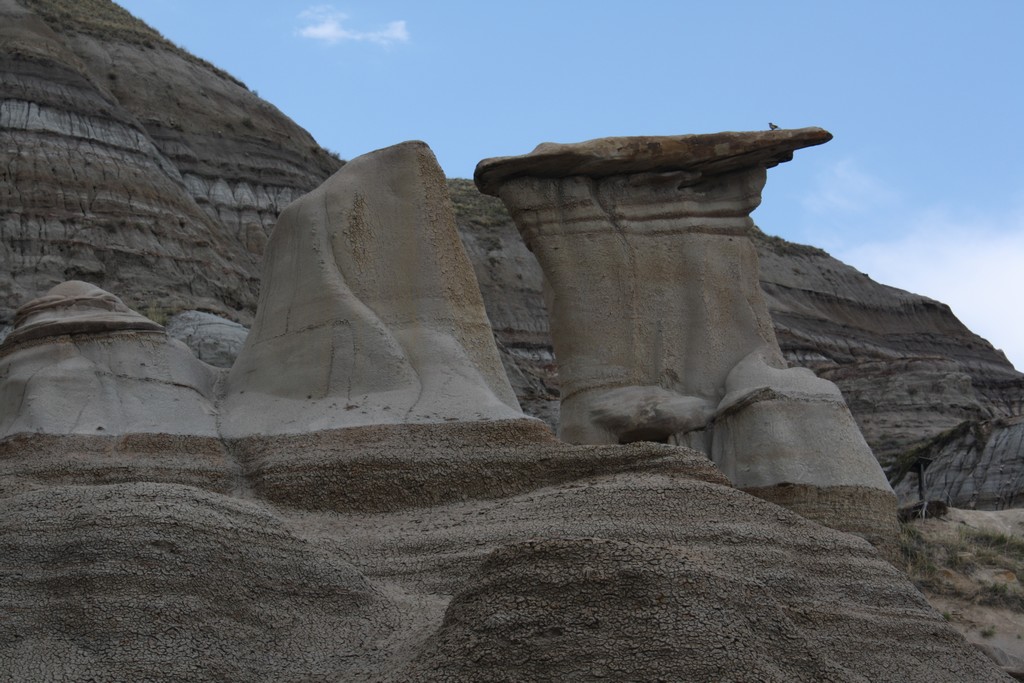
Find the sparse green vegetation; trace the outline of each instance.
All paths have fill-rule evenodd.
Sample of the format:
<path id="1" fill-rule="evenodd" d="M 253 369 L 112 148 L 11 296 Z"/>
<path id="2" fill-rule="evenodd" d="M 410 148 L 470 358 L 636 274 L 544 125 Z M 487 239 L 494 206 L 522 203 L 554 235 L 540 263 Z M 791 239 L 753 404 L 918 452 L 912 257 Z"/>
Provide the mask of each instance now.
<path id="1" fill-rule="evenodd" d="M 1024 539 L 1007 534 L 986 530 L 967 528 L 964 533 L 972 543 L 986 550 L 988 557 L 1002 557 L 1014 561 L 1018 567 L 1024 564 Z M 1017 569 L 1013 570 L 1016 574 Z"/>
<path id="2" fill-rule="evenodd" d="M 160 325 L 166 325 L 169 318 L 179 311 L 171 308 L 158 306 L 154 304 L 149 304 L 143 312 L 146 317 Z"/>
<path id="3" fill-rule="evenodd" d="M 934 437 L 919 443 L 896 457 L 894 462 L 888 468 L 890 483 L 895 487 L 913 469 L 914 465 L 920 457 L 930 455 L 938 452 L 945 446 L 964 437 L 973 430 L 977 439 L 981 439 L 980 428 L 977 422 L 965 421 L 954 427 L 939 434 Z"/>
<path id="4" fill-rule="evenodd" d="M 913 524 L 902 524 L 899 540 L 903 568 L 918 587 L 931 589 L 934 585 L 939 567 L 935 560 L 935 548 L 926 541 L 920 531 Z"/>
<path id="5" fill-rule="evenodd" d="M 900 545 L 902 567 L 919 588 L 935 594 L 954 597 L 981 605 L 1005 608 L 1024 614 L 1024 591 L 1016 578 L 1024 572 L 1024 539 L 1006 534 L 963 526 L 957 529 L 955 534 L 940 535 L 923 533 L 914 522 L 901 524 Z M 951 571 L 962 575 L 962 580 L 950 581 Z"/>

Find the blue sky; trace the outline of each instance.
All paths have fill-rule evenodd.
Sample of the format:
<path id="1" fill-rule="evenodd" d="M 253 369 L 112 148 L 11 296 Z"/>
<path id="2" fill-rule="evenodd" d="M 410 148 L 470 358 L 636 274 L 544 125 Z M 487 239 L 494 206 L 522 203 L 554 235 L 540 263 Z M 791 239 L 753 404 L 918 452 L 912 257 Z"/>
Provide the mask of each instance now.
<path id="1" fill-rule="evenodd" d="M 541 141 L 571 142 L 611 135 L 657 135 L 764 129 L 770 120 L 784 127 L 823 126 L 836 136 L 828 145 L 798 152 L 793 161 L 773 169 L 755 219 L 765 232 L 823 248 L 878 280 L 947 302 L 967 325 L 1005 351 L 1018 368 L 1024 368 L 1024 317 L 1019 313 L 1024 276 L 1024 0 L 807 1 L 556 1 L 315 2 L 242 0 L 133 0 L 120 3 L 173 41 L 230 72 L 313 134 L 318 142 L 348 158 L 407 139 L 428 141 L 449 177 L 469 177 L 480 158 L 527 153 Z"/>

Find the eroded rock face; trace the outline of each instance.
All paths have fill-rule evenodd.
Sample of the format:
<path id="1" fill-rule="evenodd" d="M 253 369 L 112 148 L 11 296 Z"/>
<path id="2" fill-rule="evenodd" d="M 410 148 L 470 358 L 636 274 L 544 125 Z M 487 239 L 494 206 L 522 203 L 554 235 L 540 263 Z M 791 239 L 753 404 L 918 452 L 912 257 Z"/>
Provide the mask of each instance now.
<path id="1" fill-rule="evenodd" d="M 477 521 L 477 531 L 448 526 L 438 509 L 404 517 L 405 528 L 419 538 L 416 554 L 393 556 L 368 571 L 419 567 L 431 588 L 454 594 L 437 631 L 424 643 L 413 663 L 411 680 L 505 681 L 604 678 L 611 680 L 804 680 L 881 681 L 947 679 L 1004 680 L 978 651 L 969 652 L 939 615 L 918 618 L 924 603 L 916 591 L 892 590 L 897 571 L 886 563 L 863 554 L 868 545 L 850 535 L 839 534 L 750 496 L 712 484 L 639 473 L 581 481 L 578 486 L 541 489 L 528 495 L 483 503 L 464 511 Z M 500 538 L 510 529 L 527 541 L 503 543 L 489 552 L 472 552 L 471 537 Z M 383 548 L 395 547 L 394 532 L 374 536 L 374 526 L 360 524 L 349 531 Z M 562 520 L 557 536 L 551 533 L 553 519 Z"/>
<path id="2" fill-rule="evenodd" d="M 0 269 L 10 277 L 0 278 L 0 337 L 10 328 L 16 307 L 66 279 L 86 279 L 116 293 L 134 308 L 163 321 L 168 314 L 197 307 L 249 325 L 255 308 L 260 263 L 269 230 L 282 208 L 320 183 L 342 163 L 319 148 L 308 134 L 229 75 L 179 49 L 111 2 L 70 3 L 59 0 L 3 0 L 0 4 L 0 204 Z M 801 364 L 838 384 L 869 444 L 887 469 L 894 472 L 899 454 L 967 420 L 983 421 L 1019 415 L 1024 407 L 1024 380 L 990 344 L 970 332 L 939 302 L 881 285 L 818 250 L 755 233 L 761 268 L 761 284 L 781 348 L 790 364 Z M 499 200 L 480 195 L 467 181 L 451 181 L 461 230 L 479 281 L 509 378 L 526 413 L 558 425 L 558 377 L 552 351 L 538 265 L 522 243 Z"/>
<path id="3" fill-rule="evenodd" d="M 702 452 L 666 444 L 585 446 L 561 444 L 536 420 L 523 420 L 501 371 L 468 265 L 458 248 L 437 165 L 424 144 L 406 143 L 358 159 L 282 217 L 267 254 L 267 284 L 257 320 L 228 381 L 113 296 L 84 283 L 64 283 L 28 306 L 0 354 L 0 401 L 14 400 L 18 420 L 50 405 L 60 409 L 33 419 L 49 431 L 4 432 L 0 448 L 0 603 L 16 616 L 0 625 L 0 669 L 18 678 L 325 679 L 387 681 L 534 679 L 599 676 L 743 678 L 753 673 L 787 680 L 1000 681 L 998 671 L 951 630 L 913 587 L 864 540 L 820 526 L 733 488 Z M 98 409 L 117 417 L 107 437 L 90 434 Z M 744 378 L 783 370 L 738 365 Z M 388 411 L 416 396 L 396 420 Z M 57 387 L 78 404 L 60 405 Z"/>
<path id="4" fill-rule="evenodd" d="M 187 678 L 191 680 L 336 678 L 355 681 L 542 680 L 602 675 L 611 678 L 737 680 L 754 674 L 780 680 L 995 682 L 1007 679 L 943 620 L 905 578 L 861 539 L 834 531 L 726 486 L 705 457 L 685 448 L 655 444 L 597 447 L 537 443 L 518 451 L 518 467 L 503 469 L 501 480 L 520 489 L 475 498 L 476 479 L 451 480 L 470 497 L 442 503 L 386 498 L 397 506 L 382 510 L 379 498 L 354 499 L 344 512 L 329 512 L 296 499 L 275 508 L 247 494 L 240 498 L 173 484 L 133 483 L 93 486 L 40 486 L 11 494 L 0 487 L 0 601 L 14 616 L 0 623 L 0 667 L 18 678 Z M 562 482 L 529 480 L 552 457 L 570 465 Z M 358 491 L 373 491 L 375 472 L 350 470 L 346 482 Z M 285 462 L 293 446 L 268 439 L 264 445 Z M 403 435 L 395 433 L 396 457 L 402 458 Z M 628 451 L 632 468 L 612 456 Z"/>
<path id="5" fill-rule="evenodd" d="M 719 218 L 721 234 L 687 234 L 685 248 L 671 244 L 690 227 L 680 211 L 673 216 L 681 224 L 675 229 L 670 218 L 647 230 L 647 220 L 666 211 L 666 196 L 680 184 L 679 172 L 670 178 L 648 174 L 650 184 L 627 175 L 596 179 L 579 175 L 558 179 L 518 177 L 501 186 L 501 195 L 520 225 L 527 245 L 537 254 L 550 290 L 552 331 L 561 385 L 560 436 L 573 443 L 613 443 L 633 439 L 661 440 L 706 425 L 722 392 L 725 374 L 750 351 L 772 343 L 768 312 L 751 305 L 748 296 L 756 290 L 756 257 L 751 246 L 738 237 L 746 228 L 746 214 L 755 207 L 764 173 L 698 190 L 721 194 L 720 203 L 737 202 L 733 219 Z M 690 399 L 690 405 L 659 409 L 674 397 Z M 636 424 L 629 417 L 641 411 L 652 412 L 651 418 Z M 631 395 L 605 395 L 627 387 L 632 389 Z M 707 292 L 692 286 L 698 281 L 707 282 Z M 747 275 L 747 286 L 732 282 Z M 721 255 L 713 255 L 718 247 L 727 251 Z M 693 225 L 704 219 L 694 215 Z"/>
<path id="6" fill-rule="evenodd" d="M 256 321 L 229 375 L 222 410 L 222 431 L 228 437 L 310 431 L 373 424 L 524 418 L 500 363 L 473 273 L 458 238 L 443 175 L 427 145 L 410 141 L 354 159 L 316 190 L 289 206 L 277 223 L 269 245 Z"/>
<path id="7" fill-rule="evenodd" d="M 117 293 L 137 309 L 179 310 L 198 306 L 248 323 L 256 303 L 259 265 L 269 230 L 281 209 L 326 178 L 341 164 L 319 148 L 309 135 L 230 76 L 179 49 L 113 3 L 67 3 L 50 0 L 0 1 L 0 242 L 0 321 L 9 322 L 15 306 L 60 282 L 71 279 L 84 279 Z"/>
<path id="8" fill-rule="evenodd" d="M 559 436 L 573 443 L 613 443 L 637 440 L 676 441 L 703 447 L 738 486 L 754 490 L 781 484 L 872 488 L 888 493 L 890 488 L 835 386 L 803 369 L 787 369 L 758 285 L 757 255 L 748 235 L 753 226 L 748 214 L 759 204 L 767 168 L 790 158 L 795 149 L 827 141 L 832 136 L 820 129 L 655 138 L 610 138 L 572 145 L 541 145 L 529 156 L 482 160 L 474 177 L 481 190 L 500 196 L 544 269 L 561 390 Z"/>
<path id="9" fill-rule="evenodd" d="M 91 334 L 118 331 L 163 331 L 161 326 L 130 309 L 117 297 L 93 285 L 80 281 L 68 281 L 54 287 L 42 297 L 30 301 L 17 311 L 13 331 L 5 340 L 7 344 L 12 345 L 34 339 L 79 334 Z"/>
<path id="10" fill-rule="evenodd" d="M 1024 416 L 982 422 L 965 422 L 933 439 L 904 458 L 896 487 L 897 492 L 903 500 L 914 501 L 919 500 L 919 489 L 917 461 L 925 459 L 925 499 L 945 501 L 950 507 L 970 509 L 997 510 L 1022 506 L 1024 502 Z"/>
<path id="11" fill-rule="evenodd" d="M 46 488 L 3 499 L 0 507 L 1 601 L 8 616 L 0 622 L 0 667 L 9 680 L 79 679 L 252 680 L 272 678 L 367 680 L 365 665 L 384 657 L 373 655 L 373 643 L 394 631 L 400 617 L 397 607 L 328 543 L 304 538 L 266 506 L 180 485 L 139 483 L 129 484 Z"/>
<path id="12" fill-rule="evenodd" d="M 168 335 L 186 344 L 199 359 L 218 368 L 230 368 L 233 364 L 243 346 L 249 331 L 246 327 L 217 315 L 201 311 L 184 311 L 174 315 L 167 320 L 166 329 Z"/>

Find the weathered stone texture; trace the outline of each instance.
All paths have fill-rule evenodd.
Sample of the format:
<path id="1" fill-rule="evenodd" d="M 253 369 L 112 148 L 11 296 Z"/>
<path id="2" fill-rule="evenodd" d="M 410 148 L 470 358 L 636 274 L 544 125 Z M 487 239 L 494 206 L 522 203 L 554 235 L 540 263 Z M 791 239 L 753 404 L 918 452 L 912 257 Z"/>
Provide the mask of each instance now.
<path id="1" fill-rule="evenodd" d="M 828 141 L 832 136 L 819 128 L 802 130 L 638 138 L 607 138 L 570 145 L 543 144 L 528 155 L 484 160 L 478 164 L 474 179 L 482 191 L 500 196 L 542 267 L 561 388 L 558 436 L 571 443 L 603 444 L 647 440 L 689 444 L 707 453 L 737 487 L 759 489 L 775 485 L 856 486 L 880 489 L 889 495 L 888 511 L 896 513 L 891 489 L 835 385 L 802 368 L 786 368 L 759 285 L 757 254 L 748 236 L 753 226 L 749 214 L 760 202 L 767 168 L 790 158 L 794 150 Z"/>
<path id="2" fill-rule="evenodd" d="M 583 477 L 642 471 L 666 473 L 728 486 L 728 481 L 705 456 L 690 450 L 646 442 L 621 446 L 587 447 L 560 443 L 539 420 L 517 420 L 364 426 L 302 434 L 252 437 L 229 441 L 229 447 L 255 494 L 279 505 L 301 509 L 344 512 L 384 512 L 464 501 L 512 496 L 544 486 L 567 485 Z"/>
<path id="3" fill-rule="evenodd" d="M 104 1 L 4 0 L 0 5 L 0 64 L 0 262 L 0 336 L 9 328 L 15 307 L 66 279 L 86 279 L 119 295 L 133 307 L 162 321 L 168 313 L 197 308 L 249 324 L 254 310 L 260 261 L 269 228 L 282 208 L 331 174 L 340 165 L 297 126 L 230 76 L 179 49 L 115 5 Z M 993 347 L 963 327 L 942 304 L 881 285 L 817 250 L 753 233 L 761 264 L 761 284 L 781 348 L 790 362 L 806 366 L 840 385 L 869 444 L 890 471 L 899 453 L 962 422 L 1019 415 L 1024 407 L 1024 380 Z M 461 231 L 478 277 L 508 376 L 525 411 L 557 427 L 558 376 L 547 331 L 539 267 L 523 245 L 500 202 L 481 195 L 465 181 L 451 181 Z"/>
<path id="4" fill-rule="evenodd" d="M 296 433 L 369 424 L 517 419 L 523 417 L 501 365 L 473 272 L 459 241 L 443 175 L 430 149 L 422 142 L 406 142 L 358 157 L 312 192 L 289 206 L 277 223 L 268 248 L 256 321 L 227 377 L 221 412 L 221 434 L 232 438 L 260 434 Z"/>
<path id="5" fill-rule="evenodd" d="M 492 680 L 557 680 L 602 674 L 626 679 L 804 680 L 873 681 L 997 681 L 1008 680 L 954 632 L 903 576 L 860 539 L 821 527 L 783 509 L 716 483 L 691 479 L 704 459 L 677 446 L 635 446 L 622 448 L 661 451 L 661 460 L 680 459 L 680 468 L 641 467 L 628 472 L 612 461 L 605 475 L 581 458 L 576 476 L 561 483 L 528 484 L 519 495 L 473 498 L 480 489 L 468 481 L 470 499 L 370 513 L 356 505 L 344 512 L 288 510 L 175 484 L 132 483 L 92 486 L 50 486 L 6 493 L 0 496 L 0 606 L 13 617 L 0 623 L 0 669 L 17 679 L 68 678 L 231 680 L 334 679 L 357 681 Z M 372 491 L 373 473 L 352 473 L 356 490 Z"/>
<path id="6" fill-rule="evenodd" d="M 896 472 L 898 455 L 966 421 L 1017 415 L 1024 409 L 1024 379 L 993 346 L 964 327 L 946 306 L 925 297 L 882 285 L 818 249 L 786 242 L 754 230 L 750 234 L 760 260 L 760 284 L 780 346 L 789 364 L 807 367 L 839 386 L 870 447 L 890 473 Z M 488 245 L 479 255 L 469 247 L 495 334 L 524 411 L 557 426 L 559 376 L 552 356 L 540 269 L 517 237 L 516 227 L 498 199 L 484 196 L 463 181 L 449 181 L 464 242 Z"/>
<path id="7" fill-rule="evenodd" d="M 214 369 L 197 360 L 183 344 L 167 337 L 160 326 L 126 307 L 117 297 L 86 283 L 73 281 L 56 286 L 45 295 L 19 308 L 14 329 L 0 347 L 0 438 L 19 434 L 88 435 L 163 434 L 219 438 L 215 389 L 219 377 Z"/>
<path id="8" fill-rule="evenodd" d="M 1023 506 L 1024 502 L 1024 417 L 1019 416 L 983 422 L 965 422 L 941 434 L 908 454 L 902 461 L 896 490 L 903 499 L 913 501 L 919 498 L 918 475 L 914 463 L 921 458 L 927 459 L 925 496 L 929 500 L 938 500 L 959 508 L 996 510 Z"/>
<path id="9" fill-rule="evenodd" d="M 141 483 L 100 486 L 51 487 L 0 500 L 0 610 L 0 678 L 7 680 L 226 680 L 317 679 L 368 680 L 366 667 L 382 659 L 375 645 L 395 628 L 400 616 L 397 607 L 339 554 L 329 541 L 304 537 L 266 506 L 178 485 Z"/>
<path id="10" fill-rule="evenodd" d="M 0 677 L 14 680 L 569 680 L 603 675 L 606 678 L 760 680 L 994 681 L 1008 679 L 954 633 L 913 587 L 861 539 L 820 526 L 726 485 L 703 454 L 657 443 L 605 447 L 559 445 L 535 420 L 382 425 L 223 440 L 217 418 L 220 375 L 157 329 L 66 329 L 59 335 L 12 341 L 0 351 L 0 385 L 30 387 L 46 414 L 25 410 L 26 391 L 5 395 L 0 421 L 32 415 L 32 426 L 0 430 Z M 0 0 L 0 262 L 12 277 L 0 280 L 0 335 L 17 305 L 68 278 L 87 277 L 161 320 L 165 312 L 200 306 L 244 321 L 253 311 L 255 274 L 266 228 L 285 204 L 315 186 L 338 167 L 308 136 L 242 87 L 104 1 Z M 483 222 L 478 215 L 467 224 L 490 230 L 467 239 L 511 376 L 525 403 L 551 421 L 550 399 L 558 387 L 540 303 L 539 270 L 499 212 Z M 975 363 L 966 371 L 988 400 L 1009 395 L 1016 380 Z M 835 514 L 862 492 L 817 490 L 817 514 Z M 820 357 L 837 351 L 841 335 L 826 334 Z M 17 374 L 35 364 L 60 371 Z M 455 280 L 468 287 L 468 269 L 460 265 Z M 501 372 L 487 349 L 486 374 Z"/>
<path id="11" fill-rule="evenodd" d="M 0 319 L 9 320 L 15 305 L 66 279 L 86 279 L 124 297 L 135 309 L 177 310 L 198 306 L 247 321 L 255 305 L 258 269 L 267 234 L 282 207 L 315 186 L 341 164 L 320 149 L 308 134 L 235 80 L 179 50 L 112 3 L 94 2 L 87 7 L 54 2 L 4 0 L 0 7 L 0 268 L 10 275 L 0 281 Z"/>
<path id="12" fill-rule="evenodd" d="M 190 310 L 175 314 L 167 320 L 166 331 L 169 336 L 185 344 L 202 361 L 218 368 L 230 368 L 243 346 L 249 330 L 240 324 L 210 313 Z"/>

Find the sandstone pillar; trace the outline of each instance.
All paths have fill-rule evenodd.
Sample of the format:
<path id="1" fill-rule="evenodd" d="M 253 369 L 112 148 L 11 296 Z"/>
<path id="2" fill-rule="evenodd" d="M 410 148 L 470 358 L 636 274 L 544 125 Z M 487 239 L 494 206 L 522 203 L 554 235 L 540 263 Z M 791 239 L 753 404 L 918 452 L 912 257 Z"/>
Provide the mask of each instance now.
<path id="1" fill-rule="evenodd" d="M 803 369 L 786 369 L 759 286 L 757 255 L 747 235 L 753 224 L 749 215 L 759 204 L 767 169 L 791 158 L 796 149 L 828 142 L 832 135 L 820 128 L 670 137 L 608 138 L 570 145 L 542 144 L 529 155 L 483 160 L 477 167 L 475 181 L 483 192 L 501 197 L 545 273 L 553 339 L 562 389 L 560 437 L 572 443 L 622 443 L 638 440 L 671 441 L 697 446 L 711 456 L 736 485 L 772 497 L 775 486 L 810 486 L 817 501 L 822 489 L 863 490 L 892 509 L 892 492 L 835 386 Z M 838 503 L 810 513 L 827 520 L 847 505 Z"/>
<path id="2" fill-rule="evenodd" d="M 278 219 L 266 250 L 259 305 L 253 327 L 227 378 L 221 409 L 221 435 L 232 438 L 264 434 L 298 434 L 322 430 L 382 424 L 524 419 L 502 367 L 472 269 L 460 243 L 444 176 L 428 146 L 421 142 L 407 142 L 366 154 L 349 162 L 320 186 L 287 207 Z"/>

